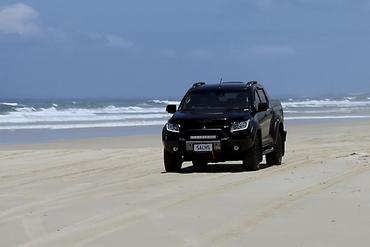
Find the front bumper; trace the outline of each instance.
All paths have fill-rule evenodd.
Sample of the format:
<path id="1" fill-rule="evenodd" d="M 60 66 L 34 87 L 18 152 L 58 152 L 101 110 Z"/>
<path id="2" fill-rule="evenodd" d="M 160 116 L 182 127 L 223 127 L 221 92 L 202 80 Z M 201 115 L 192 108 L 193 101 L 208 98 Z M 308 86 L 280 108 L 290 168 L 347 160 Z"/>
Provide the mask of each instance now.
<path id="1" fill-rule="evenodd" d="M 202 160 L 209 162 L 220 162 L 232 160 L 241 160 L 244 158 L 246 151 L 252 147 L 253 143 L 252 138 L 237 139 L 225 138 L 220 140 L 199 140 L 195 141 L 189 140 L 163 140 L 164 147 L 167 151 L 180 156 L 184 159 L 182 161 Z M 212 144 L 212 152 L 198 152 L 194 151 L 194 144 Z"/>

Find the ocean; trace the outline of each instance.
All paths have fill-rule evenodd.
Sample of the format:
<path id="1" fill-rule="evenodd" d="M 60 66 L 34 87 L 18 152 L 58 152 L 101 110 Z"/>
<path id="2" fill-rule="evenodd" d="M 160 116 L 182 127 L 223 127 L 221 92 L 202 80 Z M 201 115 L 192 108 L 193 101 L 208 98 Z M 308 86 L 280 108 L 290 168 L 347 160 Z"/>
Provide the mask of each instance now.
<path id="1" fill-rule="evenodd" d="M 167 104 L 179 104 L 179 100 L 165 100 L 161 99 L 139 100 L 25 100 L 16 99 L 12 100 L 0 100 L 0 131 L 15 130 L 23 130 L 46 129 L 52 130 L 121 127 L 154 126 L 163 125 L 168 119 L 171 116 L 164 111 Z M 324 98 L 292 98 L 282 99 L 282 103 L 284 110 L 286 121 L 305 121 L 347 119 L 363 119 L 370 118 L 370 96 L 362 95 L 360 96 L 352 96 Z"/>

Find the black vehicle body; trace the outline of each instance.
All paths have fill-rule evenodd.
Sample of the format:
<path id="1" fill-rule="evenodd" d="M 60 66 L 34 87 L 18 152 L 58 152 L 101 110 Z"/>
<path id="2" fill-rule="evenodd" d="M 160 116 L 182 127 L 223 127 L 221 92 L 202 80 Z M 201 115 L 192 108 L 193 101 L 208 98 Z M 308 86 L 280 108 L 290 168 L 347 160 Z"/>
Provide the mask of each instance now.
<path id="1" fill-rule="evenodd" d="M 241 160 L 250 163 L 248 156 L 256 156 L 254 163 L 259 162 L 252 165 L 252 169 L 257 169 L 263 155 L 267 155 L 279 149 L 280 160 L 270 158 L 271 162 L 281 163 L 281 158 L 285 153 L 286 132 L 284 128 L 284 118 L 283 111 L 280 101 L 270 100 L 266 90 L 258 83 L 254 81 L 249 83 L 237 82 L 214 84 L 196 83 L 185 95 L 178 109 L 173 105 L 167 105 L 167 111 L 174 114 L 163 128 L 162 137 L 165 155 L 165 166 L 167 171 L 179 171 L 182 161 L 193 161 L 194 165 L 199 163 L 205 165 L 209 162 L 219 162 Z M 190 101 L 191 96 L 200 98 L 209 96 L 211 94 L 219 94 L 223 96 L 227 94 L 229 101 L 234 100 L 231 110 L 222 106 L 218 108 L 186 108 Z M 201 144 L 210 150 L 200 150 L 195 151 L 195 147 L 203 148 Z M 168 129 L 174 127 L 175 129 Z"/>

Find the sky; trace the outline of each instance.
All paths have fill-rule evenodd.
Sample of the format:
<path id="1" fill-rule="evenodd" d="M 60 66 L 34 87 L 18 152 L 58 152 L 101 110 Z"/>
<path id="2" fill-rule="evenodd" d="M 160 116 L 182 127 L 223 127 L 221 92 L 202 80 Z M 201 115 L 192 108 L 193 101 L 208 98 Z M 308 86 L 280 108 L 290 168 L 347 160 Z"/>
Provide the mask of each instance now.
<path id="1" fill-rule="evenodd" d="M 305 96 L 370 92 L 370 0 L 180 0 L 106 0 L 26 0 L 22 1 L 0 0 L 0 98 L 149 98 L 153 97 L 178 98 L 196 81 L 217 83 L 222 76 L 224 81 L 240 81 L 259 80 L 272 95 L 290 95 Z"/>

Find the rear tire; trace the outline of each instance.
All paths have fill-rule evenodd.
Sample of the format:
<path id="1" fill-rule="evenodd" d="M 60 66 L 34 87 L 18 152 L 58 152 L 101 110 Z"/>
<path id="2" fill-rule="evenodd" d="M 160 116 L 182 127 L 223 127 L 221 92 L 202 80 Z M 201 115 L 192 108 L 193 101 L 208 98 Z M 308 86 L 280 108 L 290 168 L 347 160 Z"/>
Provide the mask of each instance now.
<path id="1" fill-rule="evenodd" d="M 283 148 L 284 143 L 282 140 L 281 134 L 279 131 L 277 135 L 277 139 L 276 143 L 274 147 L 274 151 L 266 155 L 266 159 L 267 165 L 271 166 L 274 165 L 280 165 L 282 164 Z"/>
<path id="2" fill-rule="evenodd" d="M 251 170 L 256 171 L 260 169 L 260 163 L 262 160 L 261 144 L 261 140 L 260 137 L 256 137 L 255 140 L 253 147 L 249 149 L 246 153 L 245 157 L 243 161 L 243 165 L 249 170 Z"/>
<path id="3" fill-rule="evenodd" d="M 177 172 L 181 171 L 182 162 L 180 157 L 177 155 L 171 153 L 166 150 L 164 150 L 164 165 L 166 172 Z"/>

